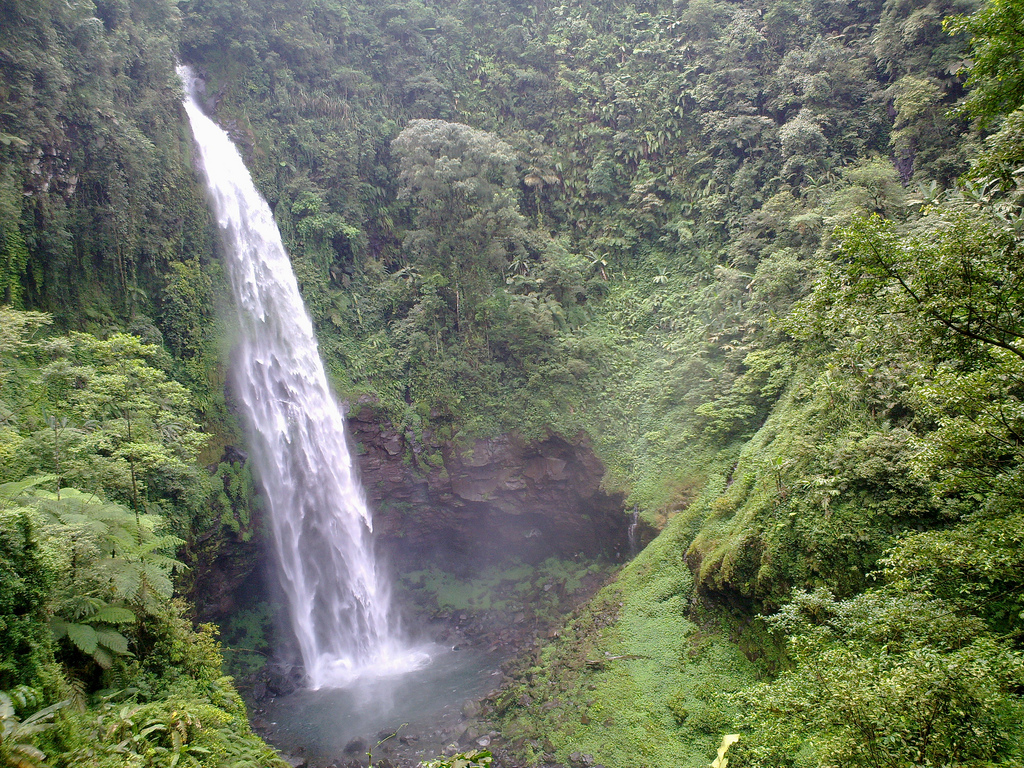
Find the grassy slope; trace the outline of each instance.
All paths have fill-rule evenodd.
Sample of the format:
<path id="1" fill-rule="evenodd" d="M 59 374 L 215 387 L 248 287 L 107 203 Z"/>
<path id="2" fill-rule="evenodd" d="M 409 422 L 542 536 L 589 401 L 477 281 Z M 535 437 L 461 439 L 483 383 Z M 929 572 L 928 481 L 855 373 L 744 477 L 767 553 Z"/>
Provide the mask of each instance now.
<path id="1" fill-rule="evenodd" d="M 517 682 L 500 694 L 496 707 L 506 709 L 502 717 L 502 734 L 522 759 L 533 761 L 550 752 L 563 763 L 575 752 L 592 755 L 596 762 L 608 765 L 697 766 L 705 764 L 733 716 L 718 694 L 734 690 L 755 680 L 755 669 L 731 642 L 687 618 L 693 581 L 682 555 L 691 534 L 689 518 L 682 514 L 568 624 L 559 637 L 537 651 L 515 674 Z"/>
<path id="2" fill-rule="evenodd" d="M 864 589 L 878 557 L 895 539 L 895 531 L 909 524 L 927 525 L 929 512 L 920 488 L 900 471 L 909 449 L 904 432 L 866 410 L 844 387 L 832 386 L 814 364 L 799 369 L 763 426 L 744 445 L 705 453 L 704 464 L 692 463 L 690 475 L 703 477 L 703 487 L 669 521 L 663 532 L 565 630 L 519 671 L 515 685 L 497 698 L 504 733 L 521 759 L 540 760 L 547 751 L 563 762 L 577 750 L 606 765 L 695 766 L 708 763 L 723 734 L 733 730 L 736 713 L 722 698 L 781 668 L 780 644 L 753 615 L 783 604 L 792 589 L 825 586 L 850 595 Z"/>

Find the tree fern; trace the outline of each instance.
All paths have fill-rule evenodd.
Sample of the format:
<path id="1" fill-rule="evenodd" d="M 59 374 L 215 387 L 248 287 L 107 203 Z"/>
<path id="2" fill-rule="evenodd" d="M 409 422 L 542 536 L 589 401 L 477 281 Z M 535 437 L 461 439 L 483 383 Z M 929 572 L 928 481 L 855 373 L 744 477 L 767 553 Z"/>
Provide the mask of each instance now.
<path id="1" fill-rule="evenodd" d="M 0 484 L 0 510 L 13 506 L 24 506 L 23 502 L 18 499 L 29 490 L 36 488 L 40 485 L 52 482 L 56 479 L 56 475 L 37 475 L 19 481 Z"/>
<path id="2" fill-rule="evenodd" d="M 65 622 L 57 619 L 51 625 L 58 640 L 62 633 L 80 650 L 87 654 L 93 654 L 98 646 L 98 637 L 95 629 L 89 625 Z"/>
<path id="3" fill-rule="evenodd" d="M 0 496 L 33 513 L 41 526 L 41 543 L 55 563 L 61 578 L 54 597 L 50 627 L 54 637 L 89 657 L 102 669 L 110 669 L 117 657 L 130 655 L 130 637 L 119 628 L 139 620 L 143 614 L 155 614 L 173 595 L 172 573 L 184 566 L 173 557 L 173 551 L 183 543 L 181 539 L 161 532 L 163 521 L 158 515 L 135 514 L 122 505 L 106 502 L 93 495 L 67 487 L 58 494 L 39 487 L 52 477 L 46 476 L 0 486 Z"/>
<path id="4" fill-rule="evenodd" d="M 107 669 L 111 667 L 116 656 L 130 655 L 128 638 L 112 627 L 101 625 L 96 626 L 86 623 L 75 623 L 56 618 L 50 621 L 51 630 L 56 640 L 67 638 L 75 648 L 92 658 L 100 667 Z"/>
<path id="5" fill-rule="evenodd" d="M 66 700 L 39 710 L 29 715 L 22 720 L 17 717 L 14 701 L 8 693 L 0 692 L 0 759 L 4 764 L 13 768 L 33 768 L 44 765 L 45 754 L 29 741 L 33 736 L 53 726 L 51 720 L 55 712 L 68 704 Z M 22 703 L 28 703 L 28 693 L 34 690 L 21 686 L 13 691 L 15 699 Z"/>

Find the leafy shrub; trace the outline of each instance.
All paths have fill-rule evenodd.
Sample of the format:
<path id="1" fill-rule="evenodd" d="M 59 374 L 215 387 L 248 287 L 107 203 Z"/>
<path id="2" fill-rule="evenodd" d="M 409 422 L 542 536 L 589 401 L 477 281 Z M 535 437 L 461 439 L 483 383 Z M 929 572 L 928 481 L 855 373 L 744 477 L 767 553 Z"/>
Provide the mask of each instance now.
<path id="1" fill-rule="evenodd" d="M 967 767 L 1017 763 L 1024 743 L 1024 704 L 1018 692 L 1024 682 L 1024 656 L 985 633 L 979 620 L 957 615 L 947 603 L 883 591 L 869 592 L 846 601 L 835 601 L 825 590 L 800 594 L 768 623 L 789 635 L 794 669 L 733 696 L 745 708 L 744 722 L 751 734 L 737 750 L 737 765 L 760 766 L 793 765 L 796 754 L 809 765 L 880 766 L 910 766 L 953 763 Z"/>
<path id="2" fill-rule="evenodd" d="M 440 757 L 429 761 L 424 761 L 419 764 L 420 768 L 489 768 L 493 759 L 491 753 L 486 750 L 474 750 L 466 752 L 458 753 L 451 756 Z"/>

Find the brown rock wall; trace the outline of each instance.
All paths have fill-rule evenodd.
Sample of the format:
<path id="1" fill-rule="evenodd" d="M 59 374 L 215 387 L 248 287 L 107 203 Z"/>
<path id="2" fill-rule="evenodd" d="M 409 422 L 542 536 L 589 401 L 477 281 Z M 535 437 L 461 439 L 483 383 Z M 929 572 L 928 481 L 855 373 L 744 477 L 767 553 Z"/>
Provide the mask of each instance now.
<path id="1" fill-rule="evenodd" d="M 369 403 L 359 403 L 349 413 L 350 432 L 357 445 L 357 462 L 373 513 L 380 549 L 403 563 L 429 562 L 466 570 L 516 557 L 533 562 L 552 556 L 567 557 L 624 556 L 629 518 L 623 512 L 623 497 L 601 490 L 604 468 L 584 433 L 569 439 L 555 434 L 537 443 L 525 443 L 511 434 L 460 445 L 435 439 L 429 431 L 418 437 L 397 432 Z"/>

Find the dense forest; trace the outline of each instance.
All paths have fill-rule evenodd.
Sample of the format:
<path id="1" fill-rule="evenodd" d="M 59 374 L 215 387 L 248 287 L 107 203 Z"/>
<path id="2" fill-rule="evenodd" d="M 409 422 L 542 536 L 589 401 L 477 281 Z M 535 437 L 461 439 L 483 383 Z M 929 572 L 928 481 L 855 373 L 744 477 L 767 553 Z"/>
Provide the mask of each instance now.
<path id="1" fill-rule="evenodd" d="M 1024 2 L 1020 0 L 586 0 L 567 6 L 541 0 L 0 0 L 0 761 L 12 766 L 283 766 L 252 729 L 202 602 L 213 562 L 261 558 L 262 507 L 227 382 L 233 334 L 218 239 L 196 172 L 175 64 L 186 61 L 203 77 L 205 105 L 237 142 L 282 231 L 336 391 L 399 434 L 398 461 L 422 475 L 444 473 L 446 452 L 510 433 L 523 442 L 588 439 L 606 469 L 602 485 L 659 535 L 559 629 L 525 650 L 485 712 L 502 739 L 495 765 L 646 766 L 732 766 L 993 766 L 1024 762 L 1024 218 Z"/>

